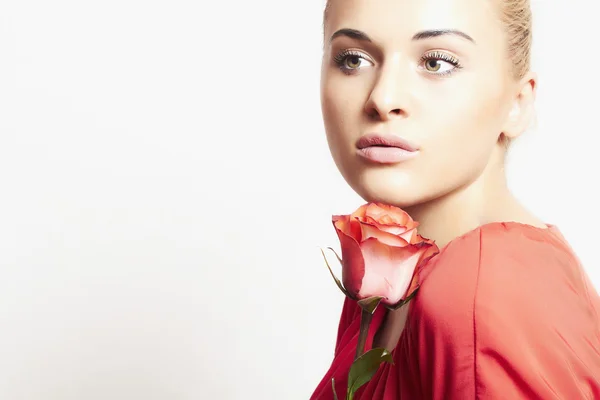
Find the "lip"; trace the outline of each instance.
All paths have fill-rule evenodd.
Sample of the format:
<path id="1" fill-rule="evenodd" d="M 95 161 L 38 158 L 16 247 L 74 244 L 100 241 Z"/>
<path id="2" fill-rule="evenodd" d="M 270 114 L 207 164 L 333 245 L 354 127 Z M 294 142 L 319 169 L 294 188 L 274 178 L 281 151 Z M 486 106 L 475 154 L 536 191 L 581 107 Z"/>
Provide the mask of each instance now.
<path id="1" fill-rule="evenodd" d="M 372 133 L 370 133 L 363 136 L 357 141 L 356 146 L 359 150 L 362 149 L 373 146 L 399 148 L 409 152 L 415 152 L 419 150 L 417 146 L 398 136 L 394 135 L 383 135 Z"/>
<path id="2" fill-rule="evenodd" d="M 415 145 L 395 135 L 391 135 L 367 134 L 359 139 L 356 144 L 357 150 L 357 154 L 363 158 L 369 161 L 380 164 L 396 164 L 414 158 L 418 153 L 419 148 Z"/>

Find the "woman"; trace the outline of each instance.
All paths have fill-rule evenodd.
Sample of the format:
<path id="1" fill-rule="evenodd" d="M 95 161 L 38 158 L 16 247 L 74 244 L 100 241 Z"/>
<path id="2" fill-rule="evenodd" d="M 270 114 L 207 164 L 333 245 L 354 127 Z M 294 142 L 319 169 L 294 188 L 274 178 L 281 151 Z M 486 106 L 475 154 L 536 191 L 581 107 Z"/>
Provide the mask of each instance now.
<path id="1" fill-rule="evenodd" d="M 507 187 L 504 169 L 505 154 L 510 143 L 526 130 L 532 119 L 537 77 L 530 71 L 531 15 L 529 0 L 330 0 L 324 15 L 325 43 L 322 71 L 321 101 L 327 138 L 334 161 L 348 184 L 365 200 L 399 206 L 420 223 L 419 234 L 435 241 L 441 250 L 423 269 L 420 292 L 408 305 L 393 313 L 378 308 L 366 346 L 385 347 L 393 353 L 394 365 L 384 363 L 370 382 L 360 389 L 357 399 L 458 399 L 600 399 L 600 333 L 598 319 L 600 299 L 558 228 L 544 223 L 516 200 Z M 341 399 L 345 393 L 346 381 L 356 343 L 360 316 L 356 302 L 346 299 L 340 322 L 334 361 L 311 399 L 333 399 L 332 377 Z"/>

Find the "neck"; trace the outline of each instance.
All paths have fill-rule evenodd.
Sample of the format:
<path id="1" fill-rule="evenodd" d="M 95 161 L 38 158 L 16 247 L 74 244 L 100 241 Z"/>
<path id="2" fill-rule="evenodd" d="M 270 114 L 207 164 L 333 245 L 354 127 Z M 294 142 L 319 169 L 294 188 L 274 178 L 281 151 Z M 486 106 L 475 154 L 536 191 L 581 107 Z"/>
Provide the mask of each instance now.
<path id="1" fill-rule="evenodd" d="M 524 208 L 511 193 L 507 185 L 504 163 L 504 154 L 505 150 L 497 146 L 488 164 L 480 175 L 473 181 L 445 195 L 428 202 L 405 208 L 409 215 L 420 224 L 418 228 L 419 234 L 427 238 L 434 240 L 440 249 L 453 239 L 487 223 L 493 222 L 514 221 L 538 225 L 542 225 L 541 221 L 537 220 L 530 214 Z"/>

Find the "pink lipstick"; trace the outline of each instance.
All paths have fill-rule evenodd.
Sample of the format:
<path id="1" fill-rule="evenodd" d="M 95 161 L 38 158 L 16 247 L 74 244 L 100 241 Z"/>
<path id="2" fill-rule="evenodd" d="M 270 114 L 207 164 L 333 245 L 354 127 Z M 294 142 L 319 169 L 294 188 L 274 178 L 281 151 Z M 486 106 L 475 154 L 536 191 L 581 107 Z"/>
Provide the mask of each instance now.
<path id="1" fill-rule="evenodd" d="M 392 135 L 367 134 L 359 139 L 356 144 L 358 155 L 372 162 L 383 164 L 393 164 L 405 161 L 415 157 L 418 153 L 418 147 L 398 136 Z"/>

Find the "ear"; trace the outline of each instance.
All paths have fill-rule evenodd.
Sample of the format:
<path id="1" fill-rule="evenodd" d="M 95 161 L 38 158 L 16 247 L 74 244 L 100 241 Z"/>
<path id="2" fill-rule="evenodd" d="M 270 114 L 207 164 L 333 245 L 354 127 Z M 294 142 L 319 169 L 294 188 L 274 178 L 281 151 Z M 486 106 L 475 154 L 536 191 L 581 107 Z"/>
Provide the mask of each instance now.
<path id="1" fill-rule="evenodd" d="M 506 137 L 513 139 L 519 136 L 525 131 L 526 131 L 534 117 L 534 107 L 537 85 L 537 75 L 530 72 L 520 81 L 517 87 L 519 89 L 513 101 L 513 105 L 507 117 L 503 132 Z"/>

